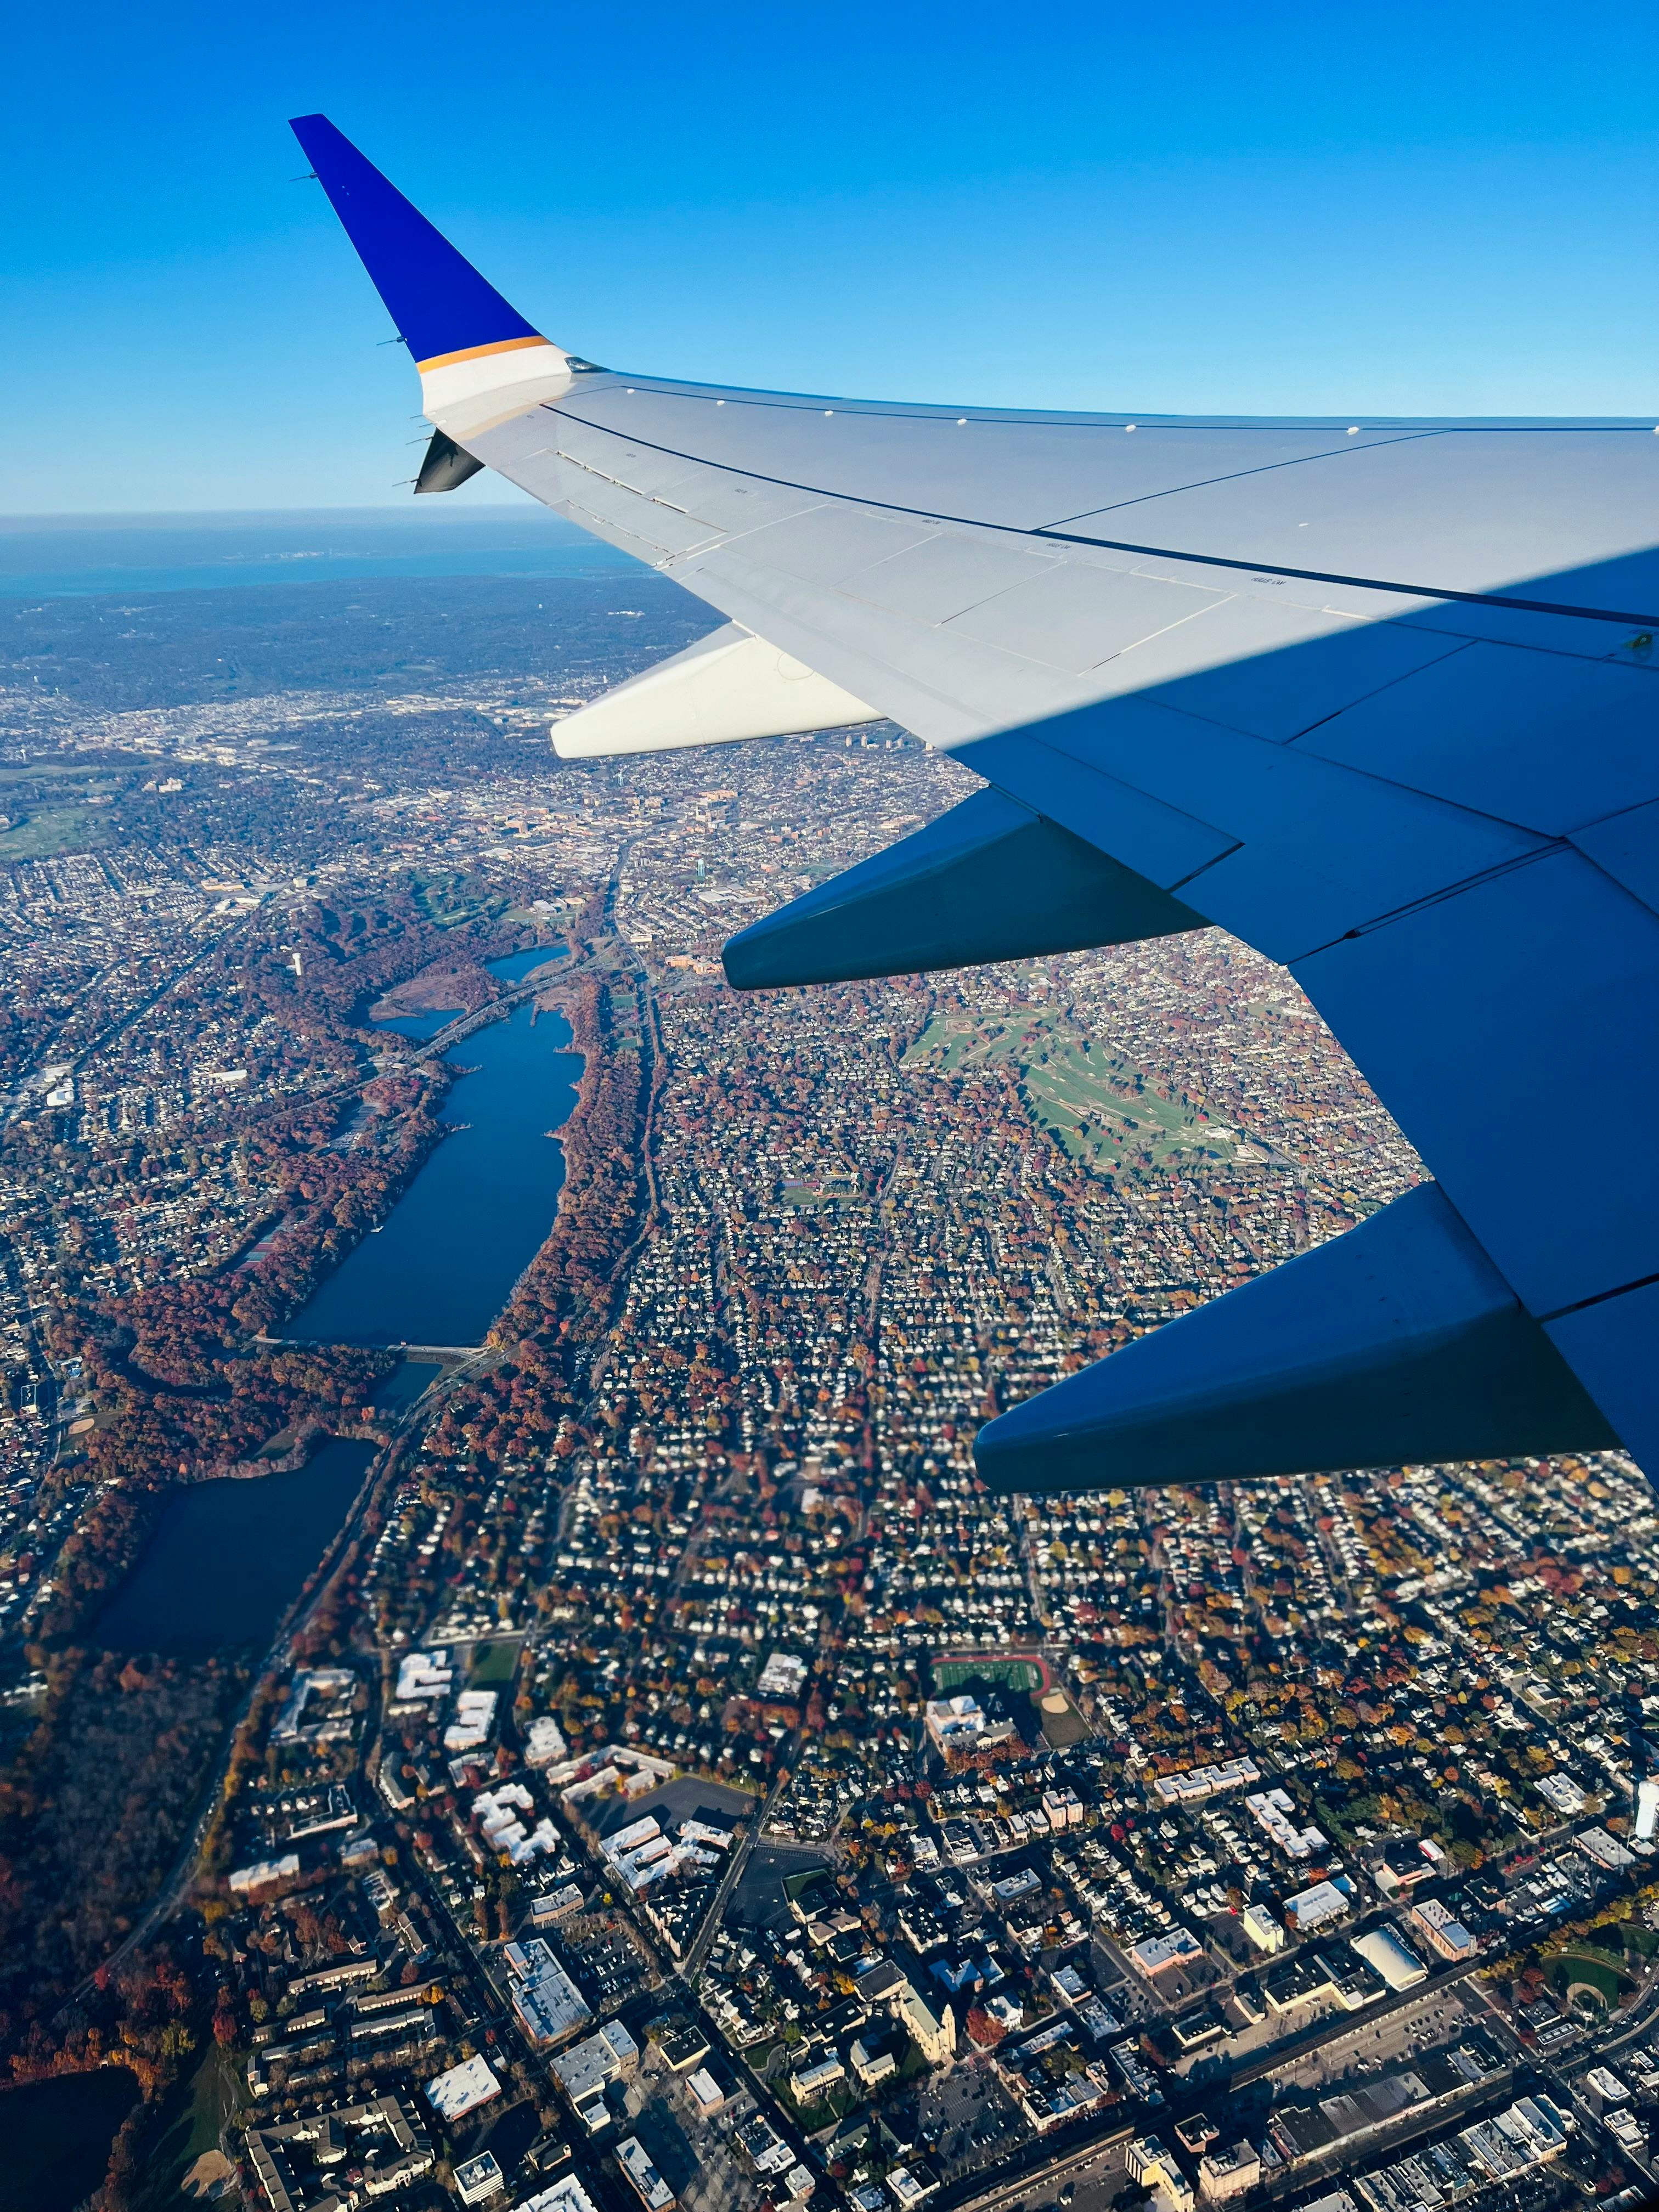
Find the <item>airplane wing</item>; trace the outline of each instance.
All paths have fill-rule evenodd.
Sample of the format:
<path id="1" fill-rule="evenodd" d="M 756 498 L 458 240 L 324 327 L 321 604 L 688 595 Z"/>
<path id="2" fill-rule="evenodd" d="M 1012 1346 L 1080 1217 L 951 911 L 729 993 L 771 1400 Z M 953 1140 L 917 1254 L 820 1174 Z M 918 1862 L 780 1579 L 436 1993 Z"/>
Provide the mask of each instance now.
<path id="1" fill-rule="evenodd" d="M 862 402 L 695 385 L 596 369 L 535 331 L 324 118 L 294 127 L 417 363 L 434 440 L 420 488 L 440 488 L 483 465 L 710 603 L 729 626 L 559 726 L 561 751 L 611 753 L 890 718 L 975 769 L 988 787 L 921 831 L 740 933 L 724 953 L 730 981 L 747 989 L 894 974 L 1221 927 L 1289 968 L 1421 1154 L 1434 1177 L 1358 1228 L 1121 1350 L 981 1430 L 976 1461 L 993 1487 L 1030 1492 L 1615 1447 L 1659 1474 L 1659 1153 L 1645 1123 L 1659 1073 L 1659 429 L 1652 421 L 1330 421 L 1053 414 Z"/>

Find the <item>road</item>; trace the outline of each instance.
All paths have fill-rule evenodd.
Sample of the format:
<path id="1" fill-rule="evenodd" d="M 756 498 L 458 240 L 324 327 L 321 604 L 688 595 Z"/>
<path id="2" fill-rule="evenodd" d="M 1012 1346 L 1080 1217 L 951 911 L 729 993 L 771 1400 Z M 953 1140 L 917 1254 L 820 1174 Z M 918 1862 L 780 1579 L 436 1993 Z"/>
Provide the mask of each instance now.
<path id="1" fill-rule="evenodd" d="M 723 1921 L 727 1903 L 763 1835 L 767 1822 L 785 1786 L 781 1779 L 775 1782 L 763 1803 L 754 1813 L 749 1832 L 734 1848 L 714 1901 L 690 1948 L 673 1970 L 677 1978 L 688 1984 L 694 1984 L 708 1948 Z"/>
<path id="2" fill-rule="evenodd" d="M 1078 2187 L 1078 2212 L 1088 2212 L 1083 2201 L 1091 2182 L 1103 2183 L 1122 2169 L 1123 2147 L 1141 2130 L 1127 2125 L 1082 2144 L 1042 2157 L 1040 2145 L 1027 2147 L 1020 2170 L 1012 2179 L 998 2181 L 975 2193 L 971 2184 L 961 2185 L 963 2193 L 947 2193 L 940 2199 L 956 2212 L 1011 2212 L 1014 2205 L 1029 2205 L 1033 2212 L 1045 2201 L 1053 2202 L 1068 2181 Z M 1096 2203 L 1104 2201 L 1103 2191 L 1093 2191 Z"/>

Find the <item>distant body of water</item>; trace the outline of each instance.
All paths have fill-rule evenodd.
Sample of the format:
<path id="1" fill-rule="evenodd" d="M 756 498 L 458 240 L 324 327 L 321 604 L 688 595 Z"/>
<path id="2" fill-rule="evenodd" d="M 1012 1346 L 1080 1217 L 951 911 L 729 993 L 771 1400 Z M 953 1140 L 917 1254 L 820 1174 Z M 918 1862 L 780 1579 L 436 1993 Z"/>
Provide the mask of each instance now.
<path id="1" fill-rule="evenodd" d="M 638 563 L 552 514 L 532 507 L 470 509 L 445 514 L 426 499 L 405 510 L 350 510 L 124 519 L 116 517 L 0 518 L 0 599 L 161 592 L 370 577 L 518 576 L 596 579 L 638 572 Z"/>
<path id="2" fill-rule="evenodd" d="M 94 1626 L 94 1637 L 104 1650 L 191 1653 L 236 1647 L 263 1648 L 342 1524 L 375 1451 L 368 1442 L 337 1438 L 328 1441 L 301 1469 L 252 1478 L 216 1480 L 185 1487 L 170 1499 L 148 1545 Z"/>
<path id="3" fill-rule="evenodd" d="M 564 1176 L 563 1149 L 549 1133 L 563 1124 L 574 1107 L 582 1062 L 564 1017 L 525 1006 L 478 1030 L 455 1048 L 457 1064 L 469 1069 L 453 1084 L 441 1111 L 445 1122 L 464 1125 L 441 1141 L 379 1231 L 367 1234 L 284 1329 L 294 1339 L 322 1342 L 463 1346 L 478 1345 L 508 1298 L 513 1285 L 551 1229 Z M 526 968 L 550 956 L 544 950 L 513 957 Z M 492 969 L 513 981 L 509 963 L 491 962 Z"/>

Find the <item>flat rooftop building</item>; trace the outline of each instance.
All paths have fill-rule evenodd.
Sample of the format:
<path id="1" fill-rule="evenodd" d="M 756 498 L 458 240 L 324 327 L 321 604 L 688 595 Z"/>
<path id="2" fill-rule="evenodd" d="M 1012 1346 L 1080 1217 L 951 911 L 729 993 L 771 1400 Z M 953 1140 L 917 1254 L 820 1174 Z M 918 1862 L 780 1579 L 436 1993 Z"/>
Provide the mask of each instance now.
<path id="1" fill-rule="evenodd" d="M 675 2193 L 664 2179 L 637 2136 L 630 2136 L 619 2145 L 615 2154 L 618 2168 L 647 2212 L 665 2212 L 676 2203 Z"/>
<path id="2" fill-rule="evenodd" d="M 485 2059 L 477 2056 L 428 2081 L 423 2094 L 435 2112 L 447 2123 L 459 2118 L 501 2094 L 501 2085 Z"/>
<path id="3" fill-rule="evenodd" d="M 567 2039 L 592 2019 L 592 2011 L 544 1938 L 532 1937 L 521 1943 L 508 1943 L 502 1953 L 509 1972 L 511 2002 L 528 2037 L 538 2047 L 546 2047 Z"/>

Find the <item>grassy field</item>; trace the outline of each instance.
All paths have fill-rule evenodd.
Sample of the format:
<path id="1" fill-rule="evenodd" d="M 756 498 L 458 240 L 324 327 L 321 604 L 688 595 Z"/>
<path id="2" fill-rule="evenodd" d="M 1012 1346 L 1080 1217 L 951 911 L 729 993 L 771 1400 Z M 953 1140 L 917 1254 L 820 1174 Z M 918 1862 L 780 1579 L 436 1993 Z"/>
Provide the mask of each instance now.
<path id="1" fill-rule="evenodd" d="M 936 1662 L 932 1670 L 934 1695 L 947 1696 L 964 1681 L 975 1680 L 997 1681 L 1012 1689 L 1030 1693 L 1042 1690 L 1047 1678 L 1040 1662 L 1020 1657 L 985 1657 Z"/>
<path id="2" fill-rule="evenodd" d="M 930 1066 L 945 1073 L 962 1073 L 1004 1063 L 1014 1066 L 1023 1097 L 1034 1119 L 1054 1135 L 1068 1156 L 1098 1171 L 1161 1170 L 1230 1162 L 1235 1157 L 1231 1133 L 1212 1127 L 1188 1102 L 1165 1097 L 1133 1066 L 1040 1011 L 1013 1023 L 984 1020 L 975 1023 L 936 1015 L 906 1054 L 906 1063 Z"/>
<path id="3" fill-rule="evenodd" d="M 72 803 L 35 807 L 9 830 L 0 833 L 0 861 L 12 862 L 94 849 L 111 842 L 114 832 L 113 809 Z"/>
<path id="4" fill-rule="evenodd" d="M 3 810 L 6 793 L 10 787 L 24 784 L 38 788 L 49 785 L 59 787 L 64 796 L 76 790 L 112 792 L 121 787 L 119 779 L 107 766 L 85 763 L 61 763 L 49 760 L 0 767 L 0 810 Z M 137 766 L 142 763 L 134 759 L 130 765 Z"/>
<path id="5" fill-rule="evenodd" d="M 1604 1955 L 1570 1949 L 1547 1960 L 1546 1970 L 1548 1979 L 1556 1989 L 1564 1990 L 1584 1984 L 1600 1993 L 1610 2008 L 1619 2002 L 1621 1989 L 1632 1986 L 1632 1978 Z"/>
<path id="6" fill-rule="evenodd" d="M 124 787 L 124 778 L 112 775 L 107 766 L 44 762 L 0 768 L 0 815 L 9 817 L 11 827 L 0 831 L 0 862 L 13 862 L 94 849 L 112 842 L 117 832 L 113 806 L 88 805 L 90 799 L 115 799 Z"/>
<path id="7" fill-rule="evenodd" d="M 234 2064 L 211 2043 L 193 2075 L 186 2074 L 169 2094 L 159 2120 L 160 2134 L 149 2148 L 136 2203 L 137 2212 L 167 2212 L 190 2201 L 179 2185 L 198 2157 L 216 2148 L 220 2133 L 238 2103 Z"/>
<path id="8" fill-rule="evenodd" d="M 472 1662 L 468 1676 L 468 1686 L 474 1688 L 504 1687 L 513 1681 L 521 1648 L 516 1640 L 478 1644 L 474 1648 Z"/>

